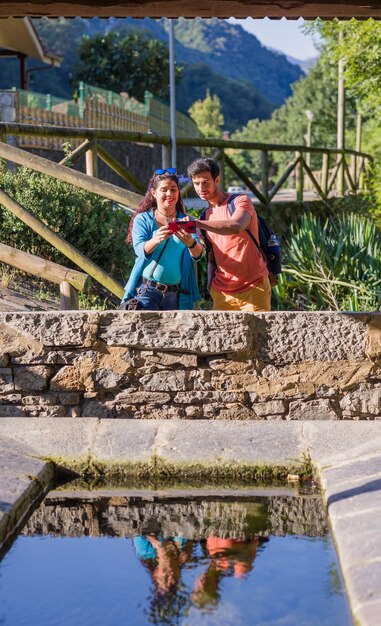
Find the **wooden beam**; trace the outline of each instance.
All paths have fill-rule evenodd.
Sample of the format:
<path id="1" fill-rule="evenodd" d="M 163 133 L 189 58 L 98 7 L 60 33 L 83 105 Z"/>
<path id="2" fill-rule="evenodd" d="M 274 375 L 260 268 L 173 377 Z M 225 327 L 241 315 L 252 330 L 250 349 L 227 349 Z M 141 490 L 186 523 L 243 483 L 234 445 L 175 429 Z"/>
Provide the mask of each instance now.
<path id="1" fill-rule="evenodd" d="M 271 189 L 269 193 L 269 201 L 271 201 L 276 194 L 289 177 L 292 172 L 297 166 L 300 161 L 300 157 L 297 157 L 290 163 L 283 174 Z"/>
<path id="2" fill-rule="evenodd" d="M 104 140 L 137 143 L 160 144 L 170 145 L 170 136 L 145 133 L 97 129 L 90 129 L 74 127 L 48 126 L 27 124 L 5 123 L 0 123 L 0 134 L 15 136 L 25 135 L 25 136 L 48 137 L 72 139 L 92 139 L 100 141 Z M 286 152 L 295 151 L 314 154 L 351 154 L 362 156 L 371 161 L 373 160 L 372 155 L 349 149 L 344 150 L 313 147 L 309 148 L 303 145 L 277 144 L 272 144 L 211 138 L 189 137 L 177 137 L 177 144 L 186 146 L 199 147 L 246 149 Z"/>
<path id="3" fill-rule="evenodd" d="M 101 145 L 97 144 L 97 153 L 100 158 L 112 169 L 132 186 L 139 192 L 145 194 L 147 188 L 131 173 L 113 157 L 113 155 Z"/>
<path id="4" fill-rule="evenodd" d="M 33 215 L 25 208 L 0 189 L 0 203 L 52 245 L 60 251 L 72 261 L 110 291 L 119 297 L 123 297 L 124 292 L 124 288 L 98 266 L 87 258 L 84 254 L 77 249 L 50 228 L 41 220 Z"/>
<path id="5" fill-rule="evenodd" d="M 226 19 L 233 15 L 237 18 L 280 18 L 297 19 L 301 17 L 308 19 L 315 19 L 319 17 L 326 19 L 350 19 L 351 17 L 364 18 L 370 17 L 381 18 L 381 9 L 379 0 L 348 0 L 344 2 L 340 0 L 233 0 L 142 0 L 138 2 L 130 0 L 76 0 L 64 2 L 57 0 L 3 0 L 0 5 L 0 17 L 44 16 L 49 17 L 72 17 L 76 16 L 87 17 L 149 17 L 160 18 L 164 15 L 170 18 L 182 17 L 193 18 L 198 16 L 206 18 L 217 17 Z"/>
<path id="6" fill-rule="evenodd" d="M 63 159 L 58 164 L 61 165 L 69 166 L 73 163 L 80 159 L 85 153 L 95 145 L 95 140 L 89 141 L 87 139 L 83 142 Z"/>
<path id="7" fill-rule="evenodd" d="M 266 199 L 264 196 L 256 187 L 244 173 L 226 153 L 225 155 L 225 161 L 227 165 L 231 168 L 233 172 L 239 176 L 246 186 L 258 199 L 261 203 L 265 205 L 267 204 Z"/>
<path id="8" fill-rule="evenodd" d="M 90 192 L 95 193 L 124 205 L 137 208 L 142 198 L 142 196 L 112 184 L 87 175 L 56 163 L 28 152 L 0 142 L 0 156 L 10 161 L 30 168 L 41 173 L 48 175 L 86 190 Z"/>
<path id="9" fill-rule="evenodd" d="M 65 281 L 70 285 L 77 290 L 82 290 L 88 278 L 87 274 L 70 269 L 32 254 L 19 250 L 7 245 L 0 243 L 0 261 L 25 272 L 42 278 L 53 283 L 60 284 Z"/>

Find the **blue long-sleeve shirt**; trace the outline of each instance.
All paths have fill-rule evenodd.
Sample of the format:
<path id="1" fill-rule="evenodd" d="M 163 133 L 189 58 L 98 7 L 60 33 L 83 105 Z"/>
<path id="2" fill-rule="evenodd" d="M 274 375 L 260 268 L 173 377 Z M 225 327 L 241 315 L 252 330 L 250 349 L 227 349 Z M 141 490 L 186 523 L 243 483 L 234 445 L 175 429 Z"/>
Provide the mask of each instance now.
<path id="1" fill-rule="evenodd" d="M 147 241 L 152 238 L 154 232 L 157 228 L 153 210 L 137 214 L 134 220 L 132 236 L 133 240 L 133 246 L 136 256 L 135 263 L 125 288 L 125 292 L 122 302 L 134 296 L 136 288 L 141 280 L 144 269 L 152 260 L 152 253 L 148 255 L 144 250 L 144 246 Z M 179 298 L 179 309 L 193 309 L 195 302 L 200 299 L 193 263 L 193 260 L 198 261 L 202 258 L 201 254 L 199 258 L 193 259 L 187 248 L 184 248 L 181 261 L 181 276 Z M 181 219 L 182 214 L 177 214 L 177 219 Z M 197 236 L 192 236 L 198 241 Z"/>

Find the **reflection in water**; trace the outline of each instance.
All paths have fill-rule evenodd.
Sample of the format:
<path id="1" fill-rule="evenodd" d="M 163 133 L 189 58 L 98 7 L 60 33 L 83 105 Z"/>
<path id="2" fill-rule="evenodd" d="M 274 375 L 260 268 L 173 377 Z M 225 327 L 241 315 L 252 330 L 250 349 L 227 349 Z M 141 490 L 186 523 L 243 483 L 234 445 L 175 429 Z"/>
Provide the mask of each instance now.
<path id="1" fill-rule="evenodd" d="M 187 604 L 204 609 L 212 609 L 218 605 L 221 597 L 220 582 L 225 577 L 245 578 L 252 569 L 259 543 L 266 540 L 257 536 L 242 540 L 228 539 L 212 536 L 200 541 L 188 540 L 182 537 L 164 538 L 151 535 L 134 537 L 133 542 L 136 553 L 144 567 L 149 571 L 153 584 L 148 618 L 155 624 L 172 622 L 171 618 L 179 617 L 181 613 L 187 614 Z M 202 564 L 202 572 L 195 578 L 192 590 L 186 590 L 181 578 L 182 567 L 186 564 L 189 570 L 198 564 Z"/>
<path id="2" fill-rule="evenodd" d="M 117 493 L 98 495 L 94 493 L 64 494 L 57 491 L 49 495 L 31 518 L 10 551 L 0 564 L 0 625 L 5 626 L 99 626 L 142 626 L 152 624 L 159 626 L 259 625 L 264 626 L 349 626 L 351 622 L 331 542 L 327 536 L 326 518 L 319 498 L 292 495 L 270 496 L 248 496 L 239 500 L 211 495 L 184 497 L 173 495 Z M 291 530 L 298 534 L 285 537 Z"/>

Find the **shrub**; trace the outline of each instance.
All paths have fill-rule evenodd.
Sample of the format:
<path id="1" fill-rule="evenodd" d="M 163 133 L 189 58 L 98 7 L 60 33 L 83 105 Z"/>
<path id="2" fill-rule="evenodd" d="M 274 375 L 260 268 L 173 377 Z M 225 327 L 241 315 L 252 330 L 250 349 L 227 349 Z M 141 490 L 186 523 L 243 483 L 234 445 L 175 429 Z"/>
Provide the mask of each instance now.
<path id="1" fill-rule="evenodd" d="M 133 252 L 124 244 L 128 228 L 129 218 L 122 209 L 113 207 L 111 202 L 96 195 L 50 177 L 32 171 L 26 168 L 20 168 L 16 173 L 0 170 L 0 186 L 4 191 L 83 253 L 90 259 L 123 284 L 131 268 L 133 261 Z M 0 238 L 4 243 L 69 267 L 78 267 L 4 207 L 0 205 Z"/>
<path id="2" fill-rule="evenodd" d="M 286 256 L 284 262 L 284 272 L 278 285 L 274 291 L 278 309 L 288 309 L 303 308 L 311 310 L 344 310 L 348 311 L 379 310 L 381 305 L 381 246 L 380 233 L 372 219 L 353 213 L 343 213 L 335 218 L 329 218 L 324 221 L 310 213 L 303 215 L 298 224 L 291 225 L 286 242 Z"/>

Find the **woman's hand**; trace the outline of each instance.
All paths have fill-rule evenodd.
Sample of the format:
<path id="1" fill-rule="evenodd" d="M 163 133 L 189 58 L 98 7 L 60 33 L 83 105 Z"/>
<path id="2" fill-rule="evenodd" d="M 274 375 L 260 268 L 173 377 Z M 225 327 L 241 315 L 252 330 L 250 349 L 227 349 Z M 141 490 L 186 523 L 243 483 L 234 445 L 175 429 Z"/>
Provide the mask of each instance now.
<path id="1" fill-rule="evenodd" d="M 151 241 L 155 241 L 155 245 L 158 245 L 167 239 L 171 236 L 171 233 L 167 225 L 164 225 L 159 228 L 155 234 Z"/>
<path id="2" fill-rule="evenodd" d="M 158 245 L 170 237 L 171 233 L 167 225 L 165 225 L 160 227 L 152 238 L 146 242 L 144 246 L 144 250 L 147 255 L 150 255 Z"/>

